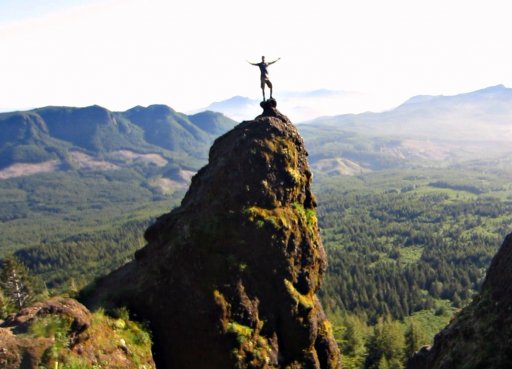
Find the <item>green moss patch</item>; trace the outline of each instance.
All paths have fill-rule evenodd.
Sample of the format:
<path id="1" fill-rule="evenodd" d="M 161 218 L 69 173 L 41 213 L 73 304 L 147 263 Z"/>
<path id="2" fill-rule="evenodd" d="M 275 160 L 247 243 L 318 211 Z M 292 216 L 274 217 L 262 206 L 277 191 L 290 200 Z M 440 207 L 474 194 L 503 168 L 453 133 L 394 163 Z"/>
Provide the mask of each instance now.
<path id="1" fill-rule="evenodd" d="M 296 302 L 298 304 L 308 309 L 313 309 L 314 305 L 314 303 L 313 296 L 309 294 L 308 295 L 304 295 L 299 292 L 293 285 L 289 280 L 285 279 L 284 282 L 286 288 L 290 295 Z"/>

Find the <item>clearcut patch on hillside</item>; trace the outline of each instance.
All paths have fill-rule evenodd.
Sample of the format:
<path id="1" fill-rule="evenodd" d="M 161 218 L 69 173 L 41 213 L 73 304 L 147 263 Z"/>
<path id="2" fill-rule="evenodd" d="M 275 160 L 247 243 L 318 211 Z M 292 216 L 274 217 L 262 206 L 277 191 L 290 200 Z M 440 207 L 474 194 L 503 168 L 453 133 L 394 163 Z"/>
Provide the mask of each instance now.
<path id="1" fill-rule="evenodd" d="M 40 173 L 51 172 L 58 170 L 60 163 L 58 160 L 50 160 L 45 162 L 37 163 L 18 163 L 11 165 L 4 169 L 0 170 L 0 179 L 6 179 L 24 176 L 27 176 Z"/>
<path id="2" fill-rule="evenodd" d="M 339 157 L 332 158 L 322 159 L 315 162 L 312 166 L 313 170 L 317 170 L 324 173 L 329 176 L 345 175 L 352 176 L 361 174 L 371 172 L 371 170 L 360 165 L 350 160 Z"/>
<path id="3" fill-rule="evenodd" d="M 112 152 L 112 157 L 120 159 L 129 163 L 137 163 L 152 164 L 158 167 L 164 167 L 168 162 L 162 155 L 155 153 L 144 154 L 135 152 L 130 150 L 119 150 Z"/>
<path id="4" fill-rule="evenodd" d="M 119 166 L 107 161 L 97 159 L 89 155 L 82 152 L 77 151 L 69 152 L 74 164 L 80 169 L 97 170 L 112 170 L 119 169 Z"/>

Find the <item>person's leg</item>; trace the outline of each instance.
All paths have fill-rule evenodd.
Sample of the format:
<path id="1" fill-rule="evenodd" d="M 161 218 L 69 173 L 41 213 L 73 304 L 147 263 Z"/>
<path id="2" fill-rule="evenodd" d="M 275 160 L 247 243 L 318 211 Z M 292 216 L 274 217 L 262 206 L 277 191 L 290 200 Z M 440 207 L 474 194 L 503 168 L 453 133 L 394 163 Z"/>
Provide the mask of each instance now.
<path id="1" fill-rule="evenodd" d="M 263 79 L 261 79 L 261 86 L 263 97 L 263 101 L 265 101 L 265 80 Z"/>
<path id="2" fill-rule="evenodd" d="M 266 83 L 270 90 L 270 99 L 272 99 L 272 91 L 273 93 L 272 83 L 268 80 L 267 79 Z"/>

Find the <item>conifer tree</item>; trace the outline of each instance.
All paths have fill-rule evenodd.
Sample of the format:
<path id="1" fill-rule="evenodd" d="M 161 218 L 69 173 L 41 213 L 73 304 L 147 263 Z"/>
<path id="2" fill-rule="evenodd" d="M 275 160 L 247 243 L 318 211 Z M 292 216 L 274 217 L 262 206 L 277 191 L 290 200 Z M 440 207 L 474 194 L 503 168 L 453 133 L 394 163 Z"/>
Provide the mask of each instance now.
<path id="1" fill-rule="evenodd" d="M 26 267 L 13 256 L 7 256 L 2 262 L 0 276 L 0 287 L 3 291 L 4 295 L 16 309 L 20 309 L 26 306 L 33 301 L 34 296 L 35 297 L 37 288 L 36 283 Z"/>
<path id="2" fill-rule="evenodd" d="M 0 319 L 4 319 L 11 311 L 12 309 L 9 301 L 3 293 L 2 289 L 0 289 Z"/>
<path id="3" fill-rule="evenodd" d="M 402 369 L 403 367 L 405 345 L 405 341 L 399 321 L 392 321 L 389 316 L 386 319 L 380 318 L 374 328 L 374 332 L 367 343 L 368 353 L 365 364 L 365 368 L 370 369 L 379 369 L 383 366 L 389 365 L 390 368 L 397 369 Z"/>
<path id="4" fill-rule="evenodd" d="M 417 351 L 423 346 L 429 343 L 430 341 L 427 335 L 416 322 L 411 322 L 408 326 L 405 335 L 406 346 L 405 349 L 405 355 L 406 359 L 410 358 Z"/>
<path id="5" fill-rule="evenodd" d="M 341 349 L 343 353 L 342 363 L 343 361 L 343 368 L 348 369 L 358 369 L 362 368 L 366 354 L 365 340 L 369 330 L 364 320 L 357 316 L 345 314 L 342 321 L 343 331 L 341 338 Z"/>
<path id="6" fill-rule="evenodd" d="M 382 356 L 380 360 L 379 361 L 378 365 L 378 369 L 391 369 L 390 365 L 386 357 L 387 356 Z"/>

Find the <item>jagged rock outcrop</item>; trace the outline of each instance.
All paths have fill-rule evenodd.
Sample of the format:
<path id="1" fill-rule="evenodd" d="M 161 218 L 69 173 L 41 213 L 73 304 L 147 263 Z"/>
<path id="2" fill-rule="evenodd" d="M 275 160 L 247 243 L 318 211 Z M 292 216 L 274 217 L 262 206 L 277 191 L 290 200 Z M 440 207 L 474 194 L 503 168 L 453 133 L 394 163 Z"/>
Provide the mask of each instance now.
<path id="1" fill-rule="evenodd" d="M 10 316 L 0 324 L 0 369 L 11 369 L 70 368 L 86 368 L 100 367 L 106 369 L 122 368 L 127 369 L 140 369 L 141 365 L 149 369 L 155 367 L 151 353 L 149 335 L 133 322 L 108 317 L 101 314 L 92 315 L 85 307 L 74 299 L 56 297 L 43 302 L 38 302 Z"/>
<path id="2" fill-rule="evenodd" d="M 449 325 L 435 337 L 434 343 L 431 348 L 424 348 L 417 353 L 408 362 L 407 369 L 507 369 L 512 368 L 512 234 L 508 234 L 498 253 L 493 258 L 480 292 L 469 306 L 463 309 Z"/>
<path id="3" fill-rule="evenodd" d="M 159 369 L 232 368 L 341 368 L 340 354 L 316 294 L 326 270 L 326 257 L 319 235 L 306 151 L 302 139 L 291 122 L 276 110 L 276 101 L 270 100 L 262 105 L 264 112 L 254 120 L 244 122 L 216 140 L 210 151 L 209 162 L 195 177 L 180 207 L 160 217 L 145 233 L 148 244 L 136 253 L 135 260 L 101 280 L 88 300 L 91 305 L 125 305 L 140 318 L 149 320 L 154 336 L 155 361 Z"/>

